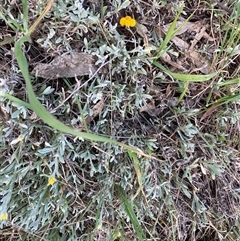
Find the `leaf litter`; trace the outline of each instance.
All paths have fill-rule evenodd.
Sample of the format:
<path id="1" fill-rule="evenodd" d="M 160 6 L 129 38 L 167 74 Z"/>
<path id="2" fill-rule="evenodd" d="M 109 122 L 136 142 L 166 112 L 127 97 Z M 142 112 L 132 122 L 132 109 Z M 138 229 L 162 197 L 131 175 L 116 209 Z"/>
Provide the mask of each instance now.
<path id="1" fill-rule="evenodd" d="M 180 51 L 182 54 L 176 61 L 172 61 L 170 56 L 167 52 L 162 56 L 162 60 L 179 70 L 187 70 L 191 73 L 198 71 L 204 74 L 209 74 L 211 71 L 211 65 L 208 59 L 199 53 L 194 48 L 199 41 L 204 38 L 209 42 L 213 42 L 215 39 L 209 35 L 206 31 L 210 26 L 203 21 L 191 22 L 187 21 L 184 19 L 177 21 L 176 28 L 182 27 L 176 33 L 174 37 L 171 40 Z M 165 34 L 168 30 L 171 25 L 171 23 L 167 24 L 162 27 L 158 27 L 158 34 Z M 189 43 L 180 37 L 185 33 L 189 34 L 193 33 L 195 34 L 190 36 L 194 39 Z M 191 66 L 190 68 L 189 70 L 189 66 Z"/>

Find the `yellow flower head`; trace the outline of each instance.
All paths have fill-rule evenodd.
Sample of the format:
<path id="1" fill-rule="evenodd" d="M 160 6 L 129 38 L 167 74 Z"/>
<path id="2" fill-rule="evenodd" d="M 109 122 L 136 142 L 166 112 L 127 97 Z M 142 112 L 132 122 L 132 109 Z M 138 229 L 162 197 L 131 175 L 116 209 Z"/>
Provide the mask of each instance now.
<path id="1" fill-rule="evenodd" d="M 129 16 L 125 16 L 127 17 L 122 17 L 120 20 L 120 24 L 123 28 L 124 26 L 127 27 L 135 27 L 137 23 L 136 20 Z"/>
<path id="2" fill-rule="evenodd" d="M 7 220 L 8 216 L 7 213 L 1 213 L 0 216 L 0 220 Z"/>
<path id="3" fill-rule="evenodd" d="M 97 225 L 96 229 L 99 230 L 101 230 L 101 226 L 99 225 Z"/>
<path id="4" fill-rule="evenodd" d="M 17 138 L 20 143 L 23 139 L 23 138 L 21 135 Z"/>
<path id="5" fill-rule="evenodd" d="M 48 185 L 53 185 L 56 181 L 55 177 L 51 176 L 52 177 L 49 177 L 48 181 Z"/>

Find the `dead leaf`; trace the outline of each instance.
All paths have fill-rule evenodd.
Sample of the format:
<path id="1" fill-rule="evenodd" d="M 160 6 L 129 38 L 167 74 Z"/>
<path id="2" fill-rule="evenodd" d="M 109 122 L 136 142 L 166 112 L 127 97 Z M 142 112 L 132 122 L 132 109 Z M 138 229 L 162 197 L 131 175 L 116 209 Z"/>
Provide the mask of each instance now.
<path id="1" fill-rule="evenodd" d="M 176 68 L 184 71 L 186 69 L 180 64 L 182 63 L 172 61 L 170 56 L 169 54 L 165 52 L 165 53 L 162 54 L 160 58 L 165 62 Z"/>
<path id="2" fill-rule="evenodd" d="M 94 64 L 95 62 L 94 56 L 90 54 L 79 52 L 81 53 L 75 53 L 68 55 L 55 57 L 53 61 L 47 64 L 41 64 L 43 63 L 37 64 L 32 73 L 35 74 L 40 77 L 49 79 L 53 79 L 67 77 L 71 77 L 89 75 L 95 72 L 97 69 L 96 65 Z"/>
<path id="3" fill-rule="evenodd" d="M 206 25 L 204 21 L 190 22 L 185 22 L 186 20 L 184 19 L 182 20 L 177 21 L 176 25 L 176 29 L 178 29 L 182 24 L 182 26 L 176 34 L 176 36 L 179 35 L 181 35 L 187 31 L 189 31 L 196 32 L 196 36 L 203 28 L 205 28 L 202 34 L 202 37 L 206 38 L 209 41 L 214 41 L 215 39 L 210 36 L 206 33 L 206 30 L 209 25 L 208 24 Z M 169 23 L 169 24 L 163 26 L 163 31 L 166 33 L 171 25 L 173 23 Z"/>
<path id="4" fill-rule="evenodd" d="M 92 107 L 93 114 L 91 115 L 87 115 L 84 121 L 86 123 L 82 123 L 79 125 L 79 129 L 80 131 L 84 129 L 84 124 L 88 124 L 92 121 L 93 121 L 94 118 L 101 113 L 102 109 L 103 110 L 105 102 L 104 99 L 101 99 L 97 104 Z"/>
<path id="5" fill-rule="evenodd" d="M 3 107 L 0 106 L 0 119 L 4 120 L 4 121 L 8 119 L 9 117 L 8 113 L 6 111 Z"/>
<path id="6" fill-rule="evenodd" d="M 143 24 L 139 24 L 139 22 L 136 26 L 137 33 L 143 38 L 144 43 L 145 47 L 148 47 L 148 36 L 147 38 L 148 29 Z"/>
<path id="7" fill-rule="evenodd" d="M 156 109 L 156 107 L 154 102 L 152 99 L 152 102 L 145 105 L 140 108 L 139 110 L 140 114 L 142 112 L 146 112 Z"/>
<path id="8" fill-rule="evenodd" d="M 202 121 L 213 113 L 221 104 L 222 103 L 214 103 L 203 115 L 200 120 L 201 121 Z"/>

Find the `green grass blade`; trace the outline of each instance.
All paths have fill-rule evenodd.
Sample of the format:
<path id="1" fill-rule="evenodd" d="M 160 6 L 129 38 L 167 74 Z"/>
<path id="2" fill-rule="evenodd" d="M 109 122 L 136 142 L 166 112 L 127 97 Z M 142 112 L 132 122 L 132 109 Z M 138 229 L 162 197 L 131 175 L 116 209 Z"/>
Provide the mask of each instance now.
<path id="1" fill-rule="evenodd" d="M 240 77 L 239 77 L 237 78 L 236 78 L 225 81 L 218 83 L 215 84 L 215 86 L 219 87 L 231 85 L 238 84 L 240 84 Z"/>
<path id="2" fill-rule="evenodd" d="M 233 95 L 225 96 L 221 98 L 220 98 L 214 102 L 212 103 L 219 103 L 224 104 L 228 103 L 235 102 L 239 101 L 240 97 L 240 94 L 235 94 Z"/>
<path id="3" fill-rule="evenodd" d="M 177 14 L 169 28 L 164 39 L 164 40 L 160 46 L 158 50 L 158 52 L 157 57 L 158 55 L 161 56 L 162 54 L 162 50 L 165 49 L 165 48 L 171 39 L 175 34 L 177 31 L 175 29 L 175 25 L 176 27 L 177 20 L 182 12 L 184 5 L 183 3 L 181 7 L 180 8 L 180 9 Z"/>
<path id="4" fill-rule="evenodd" d="M 158 61 L 154 60 L 153 63 L 156 67 L 160 68 L 160 69 L 174 78 L 181 81 L 186 82 L 203 82 L 209 80 L 217 75 L 217 72 L 211 73 L 212 74 L 202 75 L 196 75 L 188 74 L 176 73 L 172 72 L 164 67 L 164 66 L 159 63 Z"/>
<path id="5" fill-rule="evenodd" d="M 8 37 L 4 39 L 4 40 L 0 42 L 0 46 L 3 46 L 7 44 L 13 43 L 15 40 L 15 36 L 13 37 Z"/>
<path id="6" fill-rule="evenodd" d="M 23 10 L 23 29 L 25 34 L 29 33 L 28 32 L 28 4 L 27 0 L 22 0 Z"/>
<path id="7" fill-rule="evenodd" d="M 144 234 L 143 230 L 135 214 L 129 201 L 128 200 L 122 187 L 118 186 L 118 191 L 119 189 L 120 196 L 124 205 L 126 212 L 130 219 L 134 229 L 140 241 L 142 241 L 146 238 Z"/>
<path id="8" fill-rule="evenodd" d="M 141 191 L 145 199 L 145 200 L 147 204 L 147 199 L 143 189 L 142 180 L 142 172 L 140 164 L 137 156 L 136 153 L 129 151 L 128 150 L 128 154 L 131 159 L 133 162 L 135 170 L 136 173 L 139 186 L 139 188 L 136 193 L 134 197 L 134 199 L 136 198 L 140 191 Z"/>
<path id="9" fill-rule="evenodd" d="M 103 199 L 101 199 L 97 206 L 96 219 L 95 229 L 98 230 L 102 228 L 102 214 L 104 203 L 103 204 Z"/>
<path id="10" fill-rule="evenodd" d="M 45 109 L 45 108 L 36 97 L 33 90 L 28 70 L 28 64 L 26 59 L 21 49 L 22 44 L 29 39 L 26 35 L 25 37 L 20 38 L 20 40 L 16 42 L 14 51 L 19 67 L 26 82 L 28 95 L 30 104 L 32 108 L 39 117 L 46 123 L 50 126 L 62 132 L 71 134 L 82 138 L 91 140 L 95 141 L 106 142 L 116 143 L 116 141 L 108 138 L 88 133 L 80 132 L 69 127 L 64 124 L 58 120 Z"/>
<path id="11" fill-rule="evenodd" d="M 7 25 L 15 32 L 17 31 L 17 27 L 14 26 L 11 22 L 12 21 L 10 21 L 6 18 L 5 17 L 1 11 L 0 12 L 0 18 L 4 20 Z"/>
<path id="12" fill-rule="evenodd" d="M 8 99 L 11 100 L 11 101 L 16 103 L 27 108 L 32 110 L 32 108 L 30 104 L 19 99 L 7 93 L 6 92 L 3 96 Z"/>

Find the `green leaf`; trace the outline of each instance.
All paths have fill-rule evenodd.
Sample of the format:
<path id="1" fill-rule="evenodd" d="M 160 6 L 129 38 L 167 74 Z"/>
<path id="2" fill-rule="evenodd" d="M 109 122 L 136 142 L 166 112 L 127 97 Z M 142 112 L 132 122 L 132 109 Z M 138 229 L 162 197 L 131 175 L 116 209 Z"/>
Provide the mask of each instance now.
<path id="1" fill-rule="evenodd" d="M 127 198 L 123 189 L 121 186 L 118 186 L 118 191 L 119 189 L 120 196 L 123 202 L 126 212 L 130 219 L 134 229 L 140 241 L 142 241 L 146 238 L 144 234 L 143 230 L 134 212 L 130 203 Z"/>
<path id="2" fill-rule="evenodd" d="M 28 32 L 28 1 L 26 0 L 22 0 L 23 10 L 23 29 L 25 34 L 29 33 Z"/>
<path id="3" fill-rule="evenodd" d="M 184 5 L 183 3 L 179 10 L 174 20 L 170 26 L 163 41 L 158 50 L 157 56 L 161 56 L 162 54 L 162 50 L 166 48 L 167 45 L 171 39 L 176 33 L 179 30 L 174 30 L 177 22 L 177 20 L 182 12 Z"/>
<path id="4" fill-rule="evenodd" d="M 129 151 L 128 152 L 129 157 L 132 159 L 134 165 L 135 171 L 136 172 L 139 186 L 139 188 L 134 197 L 134 198 L 138 195 L 140 190 L 141 190 L 142 193 L 145 199 L 145 200 L 147 203 L 146 199 L 147 200 L 146 196 L 143 190 L 142 181 L 142 172 L 139 161 L 137 157 L 136 153 Z"/>
<path id="5" fill-rule="evenodd" d="M 158 61 L 154 60 L 153 63 L 156 67 L 160 68 L 160 69 L 174 78 L 180 81 L 187 82 L 187 83 L 192 82 L 203 82 L 209 80 L 217 75 L 217 72 L 211 73 L 212 74 L 202 75 L 196 75 L 188 74 L 176 73 L 172 72 L 164 67 L 164 66 L 159 63 Z"/>

